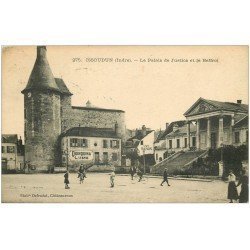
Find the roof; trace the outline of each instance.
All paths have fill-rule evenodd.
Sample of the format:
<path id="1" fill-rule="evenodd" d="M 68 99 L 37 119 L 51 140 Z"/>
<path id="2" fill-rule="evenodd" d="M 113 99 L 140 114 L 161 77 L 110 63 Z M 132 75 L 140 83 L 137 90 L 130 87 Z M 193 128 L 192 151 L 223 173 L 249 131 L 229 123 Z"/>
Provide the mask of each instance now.
<path id="1" fill-rule="evenodd" d="M 72 94 L 67 87 L 63 79 L 59 78 L 55 78 L 56 83 L 61 93 L 67 95 L 72 95 Z"/>
<path id="2" fill-rule="evenodd" d="M 50 90 L 55 91 L 61 93 L 61 94 L 72 95 L 72 94 L 67 87 L 62 78 L 54 78 L 53 74 L 50 67 L 46 56 L 46 52 L 47 50 L 45 46 L 38 46 L 37 49 L 37 57 L 31 73 L 26 87 L 25 88 L 22 92 L 23 94 L 28 91 L 35 90 Z"/>
<path id="3" fill-rule="evenodd" d="M 161 140 L 167 139 L 166 138 L 166 136 L 173 131 L 173 127 L 176 123 L 179 127 L 182 127 L 186 122 L 186 120 L 178 120 L 180 121 L 175 121 L 170 123 L 168 127 L 161 135 L 162 136 L 159 136 L 155 142 L 157 143 L 158 142 Z"/>
<path id="4" fill-rule="evenodd" d="M 73 109 L 79 109 L 84 110 L 97 111 L 112 112 L 118 112 L 125 113 L 125 111 L 121 110 L 113 109 L 109 109 L 94 107 L 84 107 L 76 106 L 72 106 Z"/>
<path id="5" fill-rule="evenodd" d="M 2 134 L 2 143 L 17 143 L 18 139 L 18 138 L 17 134 Z"/>
<path id="6" fill-rule="evenodd" d="M 141 140 L 149 134 L 155 130 L 148 130 L 146 131 L 146 135 L 143 135 L 142 130 L 138 130 L 137 129 L 136 134 L 135 136 L 128 139 L 127 141 L 138 140 L 140 141 Z"/>
<path id="7" fill-rule="evenodd" d="M 248 115 L 244 115 L 246 116 L 241 116 L 241 119 L 236 120 L 235 118 L 235 121 L 234 128 L 238 128 L 246 126 L 244 127 L 248 127 Z"/>
<path id="8" fill-rule="evenodd" d="M 174 137 L 178 135 L 182 135 L 180 134 L 184 135 L 187 134 L 187 126 L 183 126 L 179 127 L 176 131 L 173 131 L 166 136 L 167 137 Z M 190 133 L 196 132 L 196 126 L 194 124 L 190 123 Z"/>
<path id="9" fill-rule="evenodd" d="M 209 104 L 210 105 L 208 108 L 202 111 L 198 111 L 198 113 L 204 113 L 219 110 L 224 110 L 228 111 L 239 112 L 248 113 L 248 105 L 244 104 L 235 103 L 231 102 L 225 102 L 210 100 L 202 98 L 200 98 L 183 114 L 186 116 L 193 115 L 189 113 L 201 102 Z"/>
<path id="10" fill-rule="evenodd" d="M 65 132 L 62 136 L 64 137 L 69 136 L 76 136 L 89 137 L 93 137 L 110 138 L 121 138 L 117 136 L 114 130 L 115 129 L 107 128 L 103 128 L 85 127 L 73 127 Z"/>
<path id="11" fill-rule="evenodd" d="M 49 65 L 46 55 L 46 50 L 47 50 L 45 46 L 38 46 L 37 49 L 37 57 L 30 76 L 26 87 L 22 92 L 23 93 L 30 90 L 51 90 L 60 92 L 60 90 L 56 83 L 55 79 Z"/>

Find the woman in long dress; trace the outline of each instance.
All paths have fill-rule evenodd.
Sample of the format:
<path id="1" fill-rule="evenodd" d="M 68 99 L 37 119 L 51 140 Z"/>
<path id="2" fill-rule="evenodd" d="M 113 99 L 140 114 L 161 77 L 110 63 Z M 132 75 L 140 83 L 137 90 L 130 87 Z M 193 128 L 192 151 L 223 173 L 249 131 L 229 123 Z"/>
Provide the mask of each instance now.
<path id="1" fill-rule="evenodd" d="M 239 197 L 238 198 L 238 194 L 236 186 L 236 178 L 232 170 L 229 171 L 228 182 L 229 180 L 228 189 L 228 197 L 227 197 L 230 201 L 230 203 L 233 203 L 233 200 L 236 200 L 237 201 Z"/>
<path id="2" fill-rule="evenodd" d="M 246 170 L 243 170 L 242 172 L 242 176 L 241 176 L 237 185 L 237 187 L 241 185 L 241 190 L 239 198 L 239 203 L 248 203 L 249 192 L 248 185 L 248 177 L 246 173 Z"/>

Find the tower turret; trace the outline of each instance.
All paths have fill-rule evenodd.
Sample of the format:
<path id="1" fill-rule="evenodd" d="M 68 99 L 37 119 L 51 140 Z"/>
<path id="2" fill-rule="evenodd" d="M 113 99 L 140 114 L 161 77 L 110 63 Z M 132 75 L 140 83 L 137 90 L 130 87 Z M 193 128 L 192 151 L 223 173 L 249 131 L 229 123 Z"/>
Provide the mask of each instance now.
<path id="1" fill-rule="evenodd" d="M 35 167 L 37 171 L 49 171 L 57 162 L 57 158 L 59 159 L 59 153 L 57 149 L 58 143 L 58 138 L 61 133 L 61 121 L 60 106 L 61 91 L 54 77 L 49 65 L 46 54 L 47 50 L 45 46 L 37 46 L 37 57 L 26 87 L 22 92 L 24 95 L 24 105 L 25 127 L 24 136 L 25 134 L 25 159 L 30 162 L 31 165 Z"/>

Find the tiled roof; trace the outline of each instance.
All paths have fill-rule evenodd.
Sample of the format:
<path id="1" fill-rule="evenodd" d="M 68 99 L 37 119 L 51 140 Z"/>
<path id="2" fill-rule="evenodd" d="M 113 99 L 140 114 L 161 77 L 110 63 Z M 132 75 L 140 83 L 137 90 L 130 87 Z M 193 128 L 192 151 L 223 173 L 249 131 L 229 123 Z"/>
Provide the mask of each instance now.
<path id="1" fill-rule="evenodd" d="M 173 127 L 176 123 L 179 127 L 182 127 L 186 122 L 185 120 L 181 120 L 179 121 L 175 121 L 170 123 L 167 129 L 163 132 L 161 136 L 157 138 L 156 142 L 160 142 L 158 141 L 162 140 L 166 139 L 166 136 L 173 131 Z"/>
<path id="2" fill-rule="evenodd" d="M 180 127 L 175 131 L 173 131 L 166 136 L 167 137 L 174 137 L 178 135 L 183 135 L 187 134 L 187 126 L 185 125 L 181 127 Z M 190 123 L 190 133 L 192 133 L 196 132 L 196 126 L 194 124 Z"/>
<path id="3" fill-rule="evenodd" d="M 248 115 L 247 115 L 243 117 L 240 118 L 242 119 L 235 120 L 235 123 L 234 128 L 238 128 L 246 126 L 247 128 L 248 126 Z"/>
<path id="4" fill-rule="evenodd" d="M 217 107 L 220 109 L 223 109 L 233 111 L 237 111 L 248 112 L 248 105 L 244 104 L 240 104 L 231 102 L 223 102 L 211 100 L 204 99 L 204 100 Z"/>
<path id="5" fill-rule="evenodd" d="M 18 139 L 18 138 L 17 134 L 2 134 L 2 143 L 17 143 Z"/>
<path id="6" fill-rule="evenodd" d="M 202 98 L 199 98 L 184 114 L 185 116 L 189 116 L 191 111 L 201 102 L 204 102 L 209 104 L 213 107 L 212 111 L 218 111 L 220 110 L 237 112 L 246 113 L 248 113 L 248 105 L 239 103 L 227 102 L 225 102 L 210 100 Z M 207 111 L 205 112 L 211 112 L 209 111 L 211 110 Z"/>
<path id="7" fill-rule="evenodd" d="M 139 140 L 139 141 L 143 139 L 143 138 L 155 130 L 148 130 L 146 131 L 146 135 L 144 136 L 142 132 L 142 130 L 137 130 L 136 135 L 135 136 L 130 138 L 130 139 L 127 140 L 130 141 L 135 140 Z"/>
<path id="8" fill-rule="evenodd" d="M 65 132 L 62 136 L 77 136 L 90 137 L 94 137 L 111 138 L 119 138 L 116 134 L 114 130 L 115 129 L 107 128 L 102 128 L 84 127 L 73 127 Z"/>
<path id="9" fill-rule="evenodd" d="M 78 109 L 85 110 L 96 111 L 111 112 L 116 112 L 125 113 L 125 111 L 121 110 L 113 109 L 109 109 L 94 107 L 84 107 L 76 106 L 72 106 L 73 109 Z"/>

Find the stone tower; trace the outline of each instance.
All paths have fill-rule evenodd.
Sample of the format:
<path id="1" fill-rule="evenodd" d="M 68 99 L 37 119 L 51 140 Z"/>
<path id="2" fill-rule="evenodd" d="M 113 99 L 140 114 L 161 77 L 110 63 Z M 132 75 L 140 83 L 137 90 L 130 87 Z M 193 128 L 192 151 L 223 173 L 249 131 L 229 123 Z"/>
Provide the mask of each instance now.
<path id="1" fill-rule="evenodd" d="M 25 160 L 30 162 L 31 166 L 35 167 L 37 172 L 50 171 L 51 167 L 55 166 L 60 152 L 57 151 L 59 135 L 61 134 L 61 116 L 60 112 L 61 106 L 61 92 L 49 66 L 46 55 L 47 50 L 45 46 L 37 46 L 37 57 L 26 87 L 22 92 L 24 95 L 24 111 L 25 129 L 24 133 L 25 139 Z"/>

